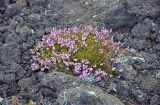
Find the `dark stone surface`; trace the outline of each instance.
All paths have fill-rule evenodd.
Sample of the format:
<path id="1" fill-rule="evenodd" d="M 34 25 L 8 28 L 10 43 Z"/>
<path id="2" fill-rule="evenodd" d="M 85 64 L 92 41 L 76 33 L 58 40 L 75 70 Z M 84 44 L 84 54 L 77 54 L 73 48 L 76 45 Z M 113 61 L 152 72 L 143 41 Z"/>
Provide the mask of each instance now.
<path id="1" fill-rule="evenodd" d="M 155 48 L 157 51 L 160 51 L 160 43 L 156 45 Z"/>
<path id="2" fill-rule="evenodd" d="M 22 8 L 21 8 L 16 4 L 10 4 L 9 6 L 8 4 L 5 14 L 6 18 L 13 18 L 13 16 L 15 16 L 19 13 L 20 13 Z"/>
<path id="3" fill-rule="evenodd" d="M 160 35 L 157 35 L 156 40 L 157 43 L 160 43 Z"/>
<path id="4" fill-rule="evenodd" d="M 160 105 L 160 101 L 158 100 L 160 100 L 160 96 L 158 95 L 154 95 L 151 100 L 150 105 Z"/>
<path id="5" fill-rule="evenodd" d="M 150 33 L 150 29 L 148 25 L 147 27 L 147 25 L 143 23 L 139 23 L 133 27 L 132 32 L 133 36 L 139 39 L 146 39 L 146 37 L 148 37 Z"/>
<path id="6" fill-rule="evenodd" d="M 0 8 L 6 7 L 6 3 L 5 0 L 1 0 L 0 3 Z"/>
<path id="7" fill-rule="evenodd" d="M 0 98 L 4 91 L 8 96 L 13 96 L 15 95 L 22 96 L 23 101 L 31 99 L 37 100 L 46 105 L 51 105 L 61 97 L 57 95 L 57 92 L 61 91 L 67 87 L 69 88 L 81 83 L 77 83 L 75 77 L 66 76 L 60 73 L 56 73 L 52 75 L 43 76 L 46 74 L 44 73 L 32 73 L 30 65 L 31 54 L 29 49 L 34 48 L 43 35 L 48 35 L 53 27 L 61 28 L 74 26 L 83 27 L 87 25 L 92 25 L 98 28 L 105 26 L 114 30 L 112 34 L 115 41 L 119 41 L 124 42 L 125 45 L 135 49 L 137 54 L 142 56 L 146 62 L 135 61 L 127 63 L 127 65 L 123 65 L 124 71 L 120 79 L 115 77 L 109 78 L 99 83 L 95 84 L 98 87 L 102 87 L 104 91 L 106 91 L 122 100 L 127 105 L 159 105 L 159 100 L 160 88 L 159 81 L 160 57 L 160 44 L 159 46 L 160 38 L 160 24 L 159 13 L 160 9 L 159 0 L 78 0 L 8 0 L 0 0 Z M 82 93 L 78 99 L 83 104 L 90 102 L 93 105 L 100 102 L 96 97 L 86 93 Z M 83 84 L 84 86 L 88 86 L 88 84 Z"/>
<path id="8" fill-rule="evenodd" d="M 21 52 L 19 47 L 17 46 L 19 45 L 14 44 L 8 45 L 10 44 L 6 45 L 8 44 L 4 45 L 3 45 L 0 50 L 0 55 L 1 55 L 0 59 L 4 65 L 7 65 L 13 63 L 15 63 L 18 62 L 16 63 L 20 62 L 20 58 Z"/>

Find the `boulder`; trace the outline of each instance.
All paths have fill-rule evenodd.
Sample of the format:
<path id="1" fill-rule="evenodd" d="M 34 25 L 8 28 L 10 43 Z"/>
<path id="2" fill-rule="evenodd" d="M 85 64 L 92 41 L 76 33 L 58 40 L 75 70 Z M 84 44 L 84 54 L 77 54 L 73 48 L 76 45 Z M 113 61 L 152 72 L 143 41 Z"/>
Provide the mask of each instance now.
<path id="1" fill-rule="evenodd" d="M 99 88 L 92 85 L 86 82 L 83 82 L 77 79 L 77 78 L 70 75 L 65 74 L 58 72 L 53 71 L 53 72 L 45 74 L 41 72 L 39 74 L 38 72 L 38 77 L 40 80 L 40 82 L 41 86 L 46 87 L 48 87 L 51 91 L 56 89 L 56 90 L 60 91 L 56 94 L 58 94 L 58 97 L 55 102 L 54 105 L 59 105 L 63 103 L 65 104 L 74 105 L 124 105 L 118 98 L 114 96 L 107 93 L 106 93 Z"/>
<path id="2" fill-rule="evenodd" d="M 97 27 L 104 26 L 114 29 L 122 26 L 132 26 L 137 22 L 141 20 L 141 19 L 149 16 L 153 17 L 153 16 L 157 15 L 160 10 L 159 6 L 156 2 L 155 0 L 129 0 L 93 0 L 80 0 L 82 1 L 72 0 L 47 0 L 48 4 L 47 8 L 46 15 L 50 15 L 53 17 L 57 16 L 57 15 L 62 17 L 57 21 L 59 21 L 59 25 L 64 26 L 64 25 L 71 26 L 75 25 L 80 26 L 82 27 L 86 25 L 90 25 L 90 24 Z"/>
<path id="3" fill-rule="evenodd" d="M 17 44 L 7 44 L 3 45 L 0 49 L 0 59 L 4 65 L 8 65 L 14 63 L 15 63 L 18 62 L 16 63 L 20 62 L 20 57 L 21 53 L 20 48 Z"/>

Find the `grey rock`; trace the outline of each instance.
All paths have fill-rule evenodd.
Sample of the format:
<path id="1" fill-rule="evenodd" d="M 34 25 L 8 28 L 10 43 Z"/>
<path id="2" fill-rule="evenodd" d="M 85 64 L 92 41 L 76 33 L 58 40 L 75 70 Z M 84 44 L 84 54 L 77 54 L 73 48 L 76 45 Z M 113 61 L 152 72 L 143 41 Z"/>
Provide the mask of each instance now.
<path id="1" fill-rule="evenodd" d="M 155 0 L 155 2 L 159 5 L 160 5 L 160 1 L 159 0 Z"/>
<path id="2" fill-rule="evenodd" d="M 108 89 L 109 89 L 114 92 L 117 92 L 117 84 L 112 82 L 111 82 L 108 87 Z"/>
<path id="3" fill-rule="evenodd" d="M 35 36 L 36 38 L 34 39 L 37 39 L 38 37 L 38 39 L 43 37 L 45 34 L 45 30 L 41 29 L 37 29 L 36 31 L 35 29 L 35 33 L 33 37 L 32 38 Z"/>
<path id="4" fill-rule="evenodd" d="M 157 34 L 155 33 L 153 34 L 151 34 L 150 37 L 152 41 L 158 40 L 155 38 L 157 38 Z"/>
<path id="5" fill-rule="evenodd" d="M 20 86 L 26 88 L 29 86 L 31 86 L 33 83 L 31 78 L 24 78 L 22 79 L 18 82 L 19 87 Z"/>
<path id="6" fill-rule="evenodd" d="M 14 30 L 15 30 L 18 24 L 18 22 L 14 20 L 11 20 L 10 24 L 8 25 Z"/>
<path id="7" fill-rule="evenodd" d="M 88 83 L 85 83 L 81 81 L 75 77 L 58 72 L 53 71 L 53 72 L 45 74 L 41 72 L 38 73 L 38 77 L 40 80 L 40 84 L 45 87 L 47 87 L 51 89 L 59 89 L 58 98 L 54 104 L 57 105 L 64 103 L 67 103 L 75 105 L 80 105 L 86 103 L 88 105 L 121 105 L 121 104 L 123 105 L 123 103 L 119 101 L 116 97 L 113 96 L 103 92 L 100 88 L 97 88 L 93 86 Z M 101 104 L 98 100 L 97 99 L 101 100 Z M 87 98 L 88 96 L 88 100 L 83 100 Z M 65 96 L 65 97 L 62 96 L 66 95 Z M 75 97 L 78 96 L 77 98 Z M 66 100 L 63 99 L 65 98 Z"/>
<path id="8" fill-rule="evenodd" d="M 157 79 L 160 79 L 160 71 L 157 71 L 156 76 Z"/>
<path id="9" fill-rule="evenodd" d="M 16 2 L 16 0 L 7 0 L 7 3 L 10 4 L 15 4 Z"/>
<path id="10" fill-rule="evenodd" d="M 31 13 L 30 9 L 26 8 L 24 8 L 23 7 L 22 12 L 24 15 L 29 15 Z"/>
<path id="11" fill-rule="evenodd" d="M 90 83 L 95 83 L 96 82 L 95 77 L 92 73 L 87 77 L 83 79 L 83 80 Z"/>
<path id="12" fill-rule="evenodd" d="M 159 95 L 155 95 L 151 98 L 150 105 L 160 105 L 160 101 L 158 100 L 160 100 L 160 96 Z"/>
<path id="13" fill-rule="evenodd" d="M 30 14 L 28 17 L 28 21 L 30 22 L 34 22 L 35 23 L 39 21 L 40 21 L 41 17 L 41 15 L 39 14 Z"/>
<path id="14" fill-rule="evenodd" d="M 137 75 L 137 72 L 131 65 L 127 64 L 121 64 L 116 67 L 120 69 L 118 70 L 123 69 L 123 73 L 125 78 L 130 80 L 134 79 Z"/>
<path id="15" fill-rule="evenodd" d="M 160 35 L 157 35 L 156 40 L 157 43 L 160 43 Z"/>
<path id="16" fill-rule="evenodd" d="M 100 26 L 105 26 L 111 28 L 117 28 L 121 26 L 132 26 L 142 18 L 143 18 L 147 16 L 151 16 L 151 17 L 155 15 L 159 12 L 159 6 L 154 2 L 156 1 L 144 0 L 136 0 L 134 1 L 130 0 L 124 1 L 114 0 L 93 0 L 95 1 L 89 0 L 84 0 L 80 1 L 68 0 L 67 1 L 63 0 L 59 1 L 60 0 L 47 0 L 48 4 L 47 7 L 47 9 L 52 12 L 47 13 L 51 15 L 51 16 L 55 16 L 52 14 L 57 14 L 61 17 L 59 18 L 58 19 L 58 24 L 62 26 L 62 25 L 69 26 L 78 25 L 76 26 L 82 27 L 86 25 L 91 25 L 99 27 Z M 145 10 L 144 8 L 145 6 Z"/>
<path id="17" fill-rule="evenodd" d="M 149 26 L 145 25 L 147 24 L 141 23 L 139 23 L 133 27 L 131 33 L 132 31 L 133 36 L 139 39 L 144 39 L 148 37 L 150 32 L 150 30 Z"/>
<path id="18" fill-rule="evenodd" d="M 141 17 L 145 16 L 143 17 L 148 16 L 153 16 L 157 14 L 156 11 L 159 11 L 159 6 L 155 0 L 149 1 L 151 0 L 133 0 L 135 1 L 131 0 L 127 0 L 129 1 L 127 2 L 130 7 L 129 9 L 128 7 L 128 11 L 133 13 L 134 14 L 138 15 L 139 16 L 143 16 Z M 138 4 L 140 5 L 137 5 Z"/>
<path id="19" fill-rule="evenodd" d="M 156 45 L 153 47 L 158 51 L 160 51 L 160 43 Z"/>
<path id="20" fill-rule="evenodd" d="M 23 17 L 19 16 L 14 16 L 13 19 L 14 20 L 19 23 L 22 24 L 23 24 L 24 20 Z"/>
<path id="21" fill-rule="evenodd" d="M 57 98 L 58 96 L 58 94 L 56 94 L 57 90 L 58 89 L 53 89 L 42 87 L 41 90 L 41 94 L 45 97 Z"/>
<path id="22" fill-rule="evenodd" d="M 0 80 L 3 81 L 5 82 L 3 83 L 12 83 L 16 81 L 16 77 L 15 73 L 9 73 L 11 74 L 6 74 L 0 75 Z"/>
<path id="23" fill-rule="evenodd" d="M 16 4 L 11 4 L 9 5 L 8 6 L 8 7 L 5 13 L 5 16 L 8 18 L 13 18 L 13 16 L 14 16 L 21 12 L 21 7 L 20 7 Z"/>
<path id="24" fill-rule="evenodd" d="M 1 36 L 0 39 L 0 43 L 2 44 L 4 40 Z"/>
<path id="25" fill-rule="evenodd" d="M 32 7 L 36 5 L 41 6 L 45 6 L 46 2 L 46 0 L 28 0 L 29 6 Z"/>
<path id="26" fill-rule="evenodd" d="M 2 33 L 8 31 L 10 28 L 10 26 L 3 26 L 1 27 L 0 28 L 0 32 Z"/>
<path id="27" fill-rule="evenodd" d="M 16 28 L 16 32 L 20 34 L 20 35 L 29 36 L 32 34 L 32 29 L 28 28 L 30 27 L 25 26 L 23 27 L 18 27 Z"/>
<path id="28" fill-rule="evenodd" d="M 2 67 L 1 66 L 0 76 L 0 80 L 1 82 L 0 83 L 4 83 L 5 82 L 4 79 L 4 74 L 6 74 L 2 71 Z"/>
<path id="29" fill-rule="evenodd" d="M 144 104 L 148 102 L 147 101 L 148 98 L 146 93 L 139 89 L 132 89 L 132 93 L 136 98 L 139 102 Z"/>
<path id="30" fill-rule="evenodd" d="M 17 0 L 16 3 L 22 7 L 26 7 L 27 5 L 27 4 L 26 0 Z"/>
<path id="31" fill-rule="evenodd" d="M 143 90 L 141 90 L 141 88 L 139 86 L 139 82 L 134 80 L 133 80 L 129 82 L 129 84 L 130 90 L 129 88 L 130 91 L 128 92 L 131 92 L 130 95 L 133 95 L 139 103 L 143 104 L 147 104 L 147 101 L 149 97 L 148 97 L 147 93 Z"/>
<path id="32" fill-rule="evenodd" d="M 32 12 L 35 13 L 40 13 L 38 14 L 43 13 L 45 12 L 45 10 L 42 6 L 38 6 L 36 5 L 32 7 Z"/>
<path id="33" fill-rule="evenodd" d="M 5 101 L 4 98 L 0 97 L 0 105 L 4 104 Z"/>
<path id="34" fill-rule="evenodd" d="M 140 77 L 136 78 L 138 82 L 139 80 L 141 89 L 145 90 L 149 92 L 154 91 L 154 90 L 158 85 L 158 80 L 154 78 L 152 78 L 148 76 L 138 76 Z"/>
<path id="35" fill-rule="evenodd" d="M 50 33 L 52 29 L 53 28 L 47 27 L 45 30 L 46 35 L 47 34 L 51 34 Z"/>
<path id="36" fill-rule="evenodd" d="M 112 36 L 114 36 L 114 39 L 116 42 L 121 41 L 123 40 L 124 36 L 122 33 L 116 33 Z"/>
<path id="37" fill-rule="evenodd" d="M 19 35 L 15 33 L 11 33 L 13 34 L 8 34 L 6 38 L 5 39 L 5 44 L 18 43 L 22 43 L 25 39 L 21 36 L 23 35 Z"/>
<path id="38" fill-rule="evenodd" d="M 79 84 L 76 82 L 78 82 L 77 78 L 70 76 L 72 75 L 67 75 L 60 72 L 56 72 L 52 71 L 54 72 L 47 74 L 42 73 L 44 72 L 40 72 L 38 73 L 38 77 L 40 80 L 40 84 L 44 86 L 50 87 L 50 88 L 54 88 L 59 89 L 57 88 L 62 89 L 63 89 Z M 61 85 L 64 84 L 66 85 Z M 54 82 L 56 83 L 53 83 Z M 48 86 L 47 85 L 48 83 Z"/>
<path id="39" fill-rule="evenodd" d="M 16 63 L 12 63 L 10 70 L 11 71 L 12 71 L 16 72 L 17 76 L 22 77 L 27 73 L 23 68 L 22 66 Z"/>
<path id="40" fill-rule="evenodd" d="M 129 44 L 133 49 L 140 50 L 144 49 L 150 46 L 147 46 L 150 44 L 146 42 L 148 41 L 144 40 L 132 39 L 131 43 Z"/>
<path id="41" fill-rule="evenodd" d="M 15 44 L 6 44 L 2 46 L 0 50 L 0 57 L 1 55 L 0 59 L 4 65 L 13 64 L 11 63 L 15 63 L 18 62 L 16 63 L 20 62 L 20 58 L 21 52 L 19 46 Z"/>
<path id="42" fill-rule="evenodd" d="M 71 88 L 63 90 L 59 93 L 59 96 L 55 103 L 55 105 L 65 104 L 70 105 L 125 105 L 122 102 L 115 97 L 108 94 L 104 94 L 100 89 L 100 91 L 95 89 L 91 87 L 92 88 L 82 87 L 78 87 L 74 88 Z"/>
<path id="43" fill-rule="evenodd" d="M 0 3 L 0 10 L 2 7 L 6 7 L 6 1 L 5 0 L 1 0 Z"/>
<path id="44" fill-rule="evenodd" d="M 49 100 L 45 99 L 41 101 L 42 105 L 52 105 L 52 101 L 51 103 L 49 99 L 47 99 Z"/>
<path id="45" fill-rule="evenodd" d="M 24 78 L 18 81 L 18 85 L 20 86 L 22 91 L 24 91 L 29 92 L 26 94 L 30 95 L 28 94 L 32 94 L 38 91 L 39 89 L 38 83 L 36 82 L 35 77 L 32 76 L 28 78 Z"/>
<path id="46" fill-rule="evenodd" d="M 27 42 L 23 42 L 22 47 L 24 50 L 30 49 L 32 47 L 34 47 L 32 46 L 36 43 L 35 42 L 32 38 L 28 38 Z"/>
<path id="47" fill-rule="evenodd" d="M 144 19 L 143 23 L 151 30 L 157 25 L 153 22 L 154 21 L 148 18 L 147 18 L 145 19 Z"/>
<path id="48" fill-rule="evenodd" d="M 136 62 L 141 63 L 142 63 L 146 62 L 144 58 L 141 56 L 137 54 L 138 55 L 125 56 L 127 55 L 119 54 L 114 60 L 117 64 L 116 68 L 119 70 L 121 69 L 125 70 L 123 72 L 125 78 L 130 80 L 135 78 L 137 76 L 137 72 L 133 67 L 131 64 L 132 63 L 138 63 Z"/>

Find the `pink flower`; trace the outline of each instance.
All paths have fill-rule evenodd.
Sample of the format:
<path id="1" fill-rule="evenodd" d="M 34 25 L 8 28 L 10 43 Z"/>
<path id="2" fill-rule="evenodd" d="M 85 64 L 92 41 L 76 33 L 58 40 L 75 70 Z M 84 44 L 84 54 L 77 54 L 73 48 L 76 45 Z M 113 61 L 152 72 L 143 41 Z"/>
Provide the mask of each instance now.
<path id="1" fill-rule="evenodd" d="M 80 74 L 82 69 L 81 63 L 75 63 L 74 67 L 74 71 L 76 74 Z"/>
<path id="2" fill-rule="evenodd" d="M 106 67 L 105 62 L 108 59 L 105 59 L 106 54 L 111 57 L 115 55 L 122 47 L 123 43 L 119 42 L 114 42 L 113 37 L 108 36 L 111 32 L 111 30 L 109 30 L 103 27 L 99 32 L 97 29 L 90 26 L 87 26 L 81 30 L 80 29 L 76 27 L 70 28 L 66 28 L 62 30 L 53 28 L 50 35 L 47 35 L 43 36 L 42 41 L 39 42 L 35 49 L 32 49 L 31 52 L 33 54 L 32 59 L 33 64 L 31 66 L 33 71 L 40 68 L 42 71 L 49 68 L 50 67 L 56 66 L 57 63 L 63 63 L 65 67 L 69 69 L 73 67 L 73 72 L 77 75 L 78 75 L 82 78 L 88 77 L 92 71 L 94 74 L 96 81 L 99 81 L 107 75 L 108 75 L 105 71 L 101 69 L 102 68 Z M 90 37 L 93 37 L 93 41 L 90 41 Z M 104 53 L 104 57 L 102 57 L 102 61 L 100 58 Z M 111 65 L 114 61 L 109 60 L 107 61 L 111 61 Z M 97 70 L 97 66 L 98 68 L 100 63 L 100 68 L 98 69 Z M 48 51 L 44 53 L 44 49 Z M 92 48 L 95 53 L 93 51 L 93 55 L 92 54 Z M 50 49 L 52 53 L 50 55 Z M 98 63 L 97 65 L 97 61 L 98 59 Z M 92 57 L 93 56 L 96 56 L 94 57 L 96 58 Z M 125 49 L 128 50 L 130 49 Z"/>
<path id="3" fill-rule="evenodd" d="M 49 65 L 51 62 L 51 60 L 49 59 L 44 59 L 43 62 L 44 65 Z"/>
<path id="4" fill-rule="evenodd" d="M 34 72 L 36 70 L 39 69 L 39 65 L 35 63 L 34 63 L 30 65 L 32 66 L 31 67 Z"/>
<path id="5" fill-rule="evenodd" d="M 96 79 L 94 79 L 98 82 L 102 80 L 101 77 L 96 77 Z"/>

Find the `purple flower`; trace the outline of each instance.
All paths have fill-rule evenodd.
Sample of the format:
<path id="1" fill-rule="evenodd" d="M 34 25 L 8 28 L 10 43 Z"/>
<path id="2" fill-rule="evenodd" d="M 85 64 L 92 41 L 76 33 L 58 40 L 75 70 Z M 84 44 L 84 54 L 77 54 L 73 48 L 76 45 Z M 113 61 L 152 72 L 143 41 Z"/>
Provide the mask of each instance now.
<path id="1" fill-rule="evenodd" d="M 113 56 L 118 54 L 115 53 L 119 52 L 117 53 L 121 52 L 119 51 L 122 47 L 123 43 L 119 42 L 115 42 L 113 41 L 113 37 L 108 36 L 111 32 L 111 30 L 108 30 L 103 27 L 100 31 L 97 31 L 97 28 L 94 28 L 90 26 L 87 26 L 81 30 L 80 29 L 76 27 L 70 28 L 66 28 L 62 30 L 53 28 L 50 35 L 47 35 L 43 36 L 42 41 L 39 42 L 35 49 L 32 49 L 31 52 L 33 54 L 32 59 L 33 64 L 31 66 L 33 71 L 34 70 L 41 68 L 42 71 L 50 67 L 56 66 L 57 63 L 63 63 L 67 69 L 68 68 L 73 67 L 73 72 L 78 75 L 82 78 L 88 77 L 92 71 L 92 73 L 94 73 L 96 81 L 99 81 L 103 79 L 107 74 L 104 70 L 100 69 L 106 67 L 105 63 L 107 63 L 104 61 L 109 60 L 106 58 L 105 60 L 105 56 Z M 96 62 L 94 62 L 98 60 L 97 59 L 99 60 L 100 66 L 101 68 L 97 69 L 98 66 Z M 102 57 L 102 60 L 98 58 L 96 59 L 97 58 L 95 58 L 91 56 L 100 57 L 104 55 L 104 57 Z M 90 43 L 90 37 L 91 37 L 95 38 Z M 47 52 L 45 53 L 44 49 L 49 51 L 49 57 Z M 86 49 L 86 48 L 91 49 L 91 51 Z M 93 56 L 92 53 L 92 48 L 95 53 L 93 51 Z M 50 49 L 52 52 L 52 54 L 50 54 Z M 85 54 L 83 56 L 82 52 L 83 53 Z M 95 61 L 94 60 L 90 59 L 95 59 Z M 130 50 L 128 49 L 127 49 L 125 50 Z M 83 50 L 85 50 L 87 51 L 83 51 Z M 112 61 L 110 62 L 115 62 L 113 61 Z M 121 71 L 122 70 L 118 71 L 121 72 Z"/>
<path id="2" fill-rule="evenodd" d="M 39 65 L 35 63 L 34 63 L 30 65 L 32 66 L 31 67 L 34 72 L 36 70 L 39 69 Z"/>
<path id="3" fill-rule="evenodd" d="M 60 58 L 65 59 L 69 59 L 70 55 L 71 54 L 65 53 L 59 55 L 62 57 Z"/>
<path id="4" fill-rule="evenodd" d="M 74 28 L 71 28 L 71 32 L 78 33 L 79 31 L 80 30 L 76 27 L 72 27 Z"/>
<path id="5" fill-rule="evenodd" d="M 43 62 L 44 65 L 49 65 L 51 62 L 51 60 L 49 59 L 44 59 Z"/>
<path id="6" fill-rule="evenodd" d="M 89 76 L 90 74 L 90 73 L 89 69 L 86 69 L 82 71 L 82 75 L 85 77 Z"/>
<path id="7" fill-rule="evenodd" d="M 81 64 L 82 63 L 75 63 L 74 67 L 74 71 L 76 74 L 80 74 L 82 69 Z"/>
<path id="8" fill-rule="evenodd" d="M 101 77 L 97 77 L 94 79 L 98 82 L 102 80 Z"/>

